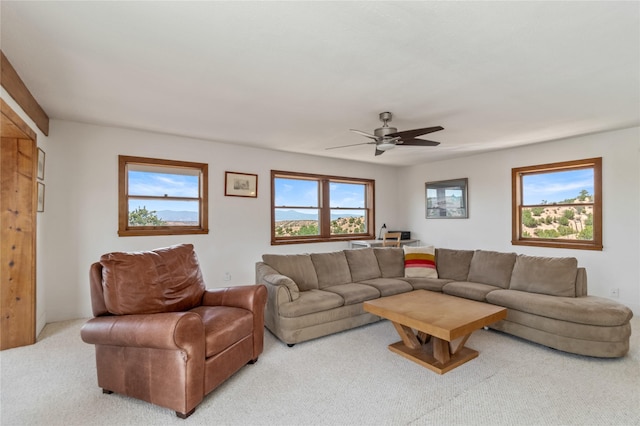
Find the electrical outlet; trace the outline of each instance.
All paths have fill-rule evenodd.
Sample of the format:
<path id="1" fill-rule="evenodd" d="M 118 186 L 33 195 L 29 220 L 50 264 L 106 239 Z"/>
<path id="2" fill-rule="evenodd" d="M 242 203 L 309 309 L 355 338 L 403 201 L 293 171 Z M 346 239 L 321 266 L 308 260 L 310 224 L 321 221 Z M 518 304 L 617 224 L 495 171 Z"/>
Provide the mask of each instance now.
<path id="1" fill-rule="evenodd" d="M 610 297 L 617 298 L 619 297 L 619 288 L 612 288 L 609 293 L 610 295 Z"/>
<path id="2" fill-rule="evenodd" d="M 224 281 L 230 281 L 231 279 L 231 274 L 228 272 L 227 271 L 224 275 Z"/>

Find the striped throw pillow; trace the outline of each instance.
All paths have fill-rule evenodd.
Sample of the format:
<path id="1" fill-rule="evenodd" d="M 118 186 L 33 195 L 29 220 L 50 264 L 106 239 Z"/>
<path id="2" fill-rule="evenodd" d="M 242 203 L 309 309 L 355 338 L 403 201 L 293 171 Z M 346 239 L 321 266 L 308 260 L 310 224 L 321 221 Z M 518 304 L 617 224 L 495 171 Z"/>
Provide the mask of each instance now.
<path id="1" fill-rule="evenodd" d="M 438 278 L 435 257 L 435 250 L 434 246 L 416 247 L 404 246 L 405 266 L 405 277 L 416 278 Z"/>

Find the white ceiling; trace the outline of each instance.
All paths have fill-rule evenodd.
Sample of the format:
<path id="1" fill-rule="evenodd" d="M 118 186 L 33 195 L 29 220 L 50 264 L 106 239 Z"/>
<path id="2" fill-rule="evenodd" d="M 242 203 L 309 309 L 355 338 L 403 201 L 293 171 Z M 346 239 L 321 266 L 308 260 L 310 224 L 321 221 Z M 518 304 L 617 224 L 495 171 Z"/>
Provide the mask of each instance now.
<path id="1" fill-rule="evenodd" d="M 140 129 L 257 147 L 391 165 L 409 165 L 497 149 L 640 125 L 640 2 L 537 2 L 108 2 L 1 1 L 1 48 L 50 118 Z M 350 127 L 371 133 L 381 124 L 377 115 L 385 110 L 395 114 L 391 124 L 401 130 L 441 125 L 446 129 L 423 137 L 441 142 L 439 147 L 398 147 L 376 158 L 371 144 L 327 151 L 328 147 L 369 141 L 349 131 Z"/>

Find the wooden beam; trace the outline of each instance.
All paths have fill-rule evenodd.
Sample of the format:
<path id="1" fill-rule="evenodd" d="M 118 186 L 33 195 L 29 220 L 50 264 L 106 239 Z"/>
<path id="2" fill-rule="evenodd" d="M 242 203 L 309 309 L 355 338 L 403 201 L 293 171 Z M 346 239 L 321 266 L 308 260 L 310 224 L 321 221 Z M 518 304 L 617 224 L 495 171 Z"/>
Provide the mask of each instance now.
<path id="1" fill-rule="evenodd" d="M 30 92 L 14 68 L 0 49 L 0 83 L 11 96 L 44 134 L 48 136 L 49 130 L 49 117 Z"/>
<path id="2" fill-rule="evenodd" d="M 2 121 L 1 120 L 2 137 L 11 137 L 24 139 L 24 138 L 36 140 L 36 134 L 13 110 L 1 97 L 0 99 L 0 109 Z"/>

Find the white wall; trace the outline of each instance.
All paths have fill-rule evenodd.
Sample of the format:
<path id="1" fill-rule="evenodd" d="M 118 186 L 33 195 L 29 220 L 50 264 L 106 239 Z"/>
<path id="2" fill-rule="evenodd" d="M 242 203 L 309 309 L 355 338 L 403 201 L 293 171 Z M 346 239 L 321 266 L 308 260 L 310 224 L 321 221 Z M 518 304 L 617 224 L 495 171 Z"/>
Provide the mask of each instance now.
<path id="1" fill-rule="evenodd" d="M 101 254 L 114 251 L 146 250 L 184 242 L 194 243 L 205 279 L 209 288 L 254 283 L 254 266 L 263 253 L 291 253 L 331 251 L 346 248 L 348 243 L 326 243 L 270 246 L 270 170 L 275 169 L 376 179 L 376 227 L 385 222 L 392 227 L 397 220 L 397 168 L 258 149 L 146 132 L 52 120 L 47 153 L 46 211 L 43 215 L 46 227 L 46 238 L 43 244 L 42 278 L 46 287 L 46 322 L 91 316 L 88 276 L 90 264 L 98 260 Z M 209 235 L 136 237 L 118 237 L 118 154 L 209 163 Z M 224 197 L 224 174 L 225 170 L 258 174 L 258 198 Z M 231 281 L 223 281 L 225 272 L 231 273 Z"/>
<path id="2" fill-rule="evenodd" d="M 463 158 L 425 164 L 399 170 L 399 190 L 401 203 L 404 207 L 403 225 L 424 243 L 455 249 L 483 249 L 546 256 L 572 256 L 577 258 L 580 265 L 587 268 L 589 294 L 608 298 L 611 287 L 620 289 L 620 297 L 616 300 L 630 307 L 636 314 L 640 313 L 640 127 L 533 145 Z M 511 245 L 511 168 L 593 157 L 603 157 L 603 251 L 543 248 Z M 425 182 L 469 177 L 469 219 L 425 219 Z"/>
<path id="3" fill-rule="evenodd" d="M 640 314 L 640 129 L 623 130 L 405 168 L 398 168 L 257 149 L 154 133 L 52 120 L 50 135 L 46 143 L 46 212 L 39 214 L 38 278 L 39 310 L 46 307 L 46 322 L 91 316 L 88 276 L 89 265 L 106 252 L 124 250 L 145 250 L 183 242 L 193 242 L 200 259 L 204 276 L 209 288 L 254 283 L 254 263 L 265 253 L 294 253 L 331 251 L 346 248 L 347 243 L 327 243 L 270 246 L 270 169 L 277 169 L 376 179 L 376 226 L 386 223 L 389 228 L 406 229 L 424 242 L 441 247 L 511 251 L 535 255 L 575 256 L 588 271 L 590 294 L 607 297 L 612 286 L 620 289 L 620 301 Z M 604 228 L 604 251 L 549 249 L 511 245 L 511 168 L 536 164 L 603 156 Z M 209 163 L 210 234 L 206 235 L 142 237 L 117 237 L 117 158 L 119 154 Z M 470 218 L 465 220 L 425 220 L 424 182 L 461 177 L 469 177 Z M 224 197 L 224 174 L 225 170 L 258 174 L 258 198 Z M 231 274 L 231 281 L 223 281 L 225 271 Z"/>
<path id="4" fill-rule="evenodd" d="M 37 233 L 36 240 L 36 334 L 37 336 L 46 324 L 46 317 L 45 313 L 46 309 L 45 301 L 46 287 L 44 284 L 44 278 L 42 264 L 45 256 L 44 245 L 44 236 L 46 232 L 46 228 L 42 219 L 45 213 L 37 213 L 36 222 Z M 37 146 L 47 153 L 49 145 L 49 140 L 22 109 L 6 91 L 3 87 L 0 90 L 0 95 L 11 108 L 36 134 Z M 47 157 L 45 157 L 45 179 L 41 182 L 45 182 L 45 189 L 48 182 L 47 168 L 48 164 Z"/>

